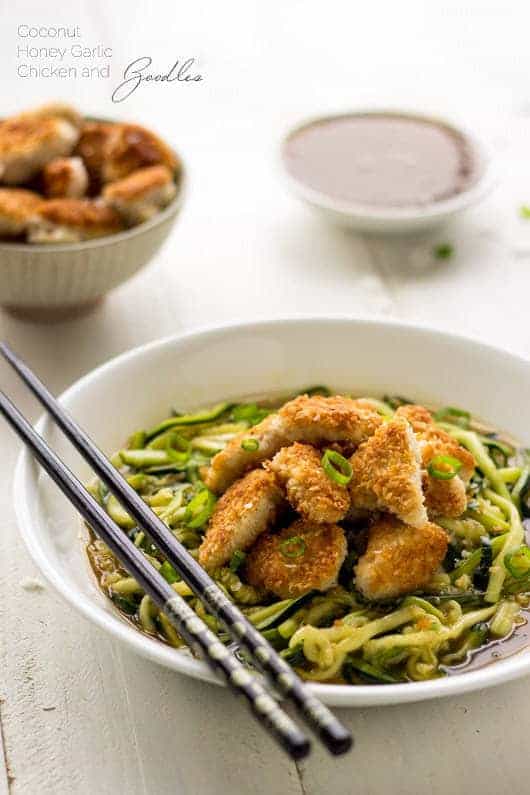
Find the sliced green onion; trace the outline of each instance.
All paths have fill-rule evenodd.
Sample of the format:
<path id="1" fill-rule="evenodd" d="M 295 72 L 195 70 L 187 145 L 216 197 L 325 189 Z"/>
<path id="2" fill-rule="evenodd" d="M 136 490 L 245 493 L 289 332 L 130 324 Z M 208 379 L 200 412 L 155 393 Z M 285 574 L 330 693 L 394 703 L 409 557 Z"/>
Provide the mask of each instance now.
<path id="1" fill-rule="evenodd" d="M 294 559 L 301 557 L 305 554 L 306 546 L 304 539 L 300 536 L 293 536 L 282 541 L 279 545 L 280 553 L 286 558 Z"/>
<path id="2" fill-rule="evenodd" d="M 471 420 L 471 414 L 464 410 L 451 406 L 447 406 L 438 410 L 434 415 L 434 420 L 448 422 L 463 428 L 468 428 Z"/>
<path id="3" fill-rule="evenodd" d="M 246 554 L 241 550 L 236 550 L 232 555 L 229 564 L 229 569 L 235 574 L 244 562 L 246 558 Z"/>
<path id="4" fill-rule="evenodd" d="M 437 259 L 447 259 L 451 258 L 454 252 L 454 249 L 452 245 L 448 243 L 444 243 L 438 245 L 434 247 L 433 251 L 434 255 Z"/>
<path id="5" fill-rule="evenodd" d="M 188 527 L 193 529 L 202 527 L 210 517 L 215 506 L 216 498 L 208 489 L 204 488 L 190 501 L 186 507 L 184 522 Z"/>
<path id="6" fill-rule="evenodd" d="M 327 476 L 332 480 L 340 485 L 345 486 L 350 482 L 353 473 L 351 465 L 346 458 L 336 451 L 329 449 L 325 451 L 321 460 L 321 464 Z"/>
<path id="7" fill-rule="evenodd" d="M 512 551 L 507 553 L 504 558 L 504 563 L 507 570 L 515 579 L 519 579 L 527 575 L 530 571 L 530 549 L 527 545 L 522 545 Z"/>
<path id="8" fill-rule="evenodd" d="M 455 477 L 463 465 L 459 460 L 451 456 L 439 455 L 432 459 L 428 466 L 428 472 L 431 477 L 442 480 L 449 480 Z"/>
<path id="9" fill-rule="evenodd" d="M 247 438 L 242 440 L 241 444 L 241 448 L 247 452 L 256 452 L 259 448 L 259 441 L 254 438 Z"/>

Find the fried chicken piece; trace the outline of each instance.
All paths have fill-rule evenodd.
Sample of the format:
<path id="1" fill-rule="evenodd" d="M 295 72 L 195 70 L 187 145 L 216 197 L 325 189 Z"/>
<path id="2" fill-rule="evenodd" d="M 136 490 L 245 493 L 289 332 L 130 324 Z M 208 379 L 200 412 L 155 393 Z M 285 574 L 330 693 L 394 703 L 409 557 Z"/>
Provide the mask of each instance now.
<path id="1" fill-rule="evenodd" d="M 370 527 L 367 549 L 355 567 L 356 586 L 368 600 L 381 600 L 394 598 L 413 592 L 426 586 L 441 563 L 446 553 L 448 542 L 448 536 L 442 528 L 430 522 L 425 523 L 422 527 L 414 528 L 392 517 L 383 517 Z"/>
<path id="2" fill-rule="evenodd" d="M 104 156 L 101 171 L 102 180 L 106 183 L 122 179 L 138 169 L 155 165 L 165 165 L 173 174 L 179 165 L 176 157 L 169 147 L 157 136 L 152 132 L 138 125 L 130 124 L 120 124 L 115 126 L 105 145 Z"/>
<path id="3" fill-rule="evenodd" d="M 17 237 L 25 233 L 31 221 L 35 216 L 41 205 L 43 200 L 38 194 L 31 191 L 19 188 L 0 188 L 0 237 L 4 238 Z"/>
<path id="4" fill-rule="evenodd" d="M 357 509 L 374 510 L 382 510 L 394 514 L 407 524 L 420 527 L 427 522 L 427 516 L 422 489 L 420 459 L 418 447 L 412 428 L 404 417 L 398 417 L 381 426 L 370 439 L 360 446 L 350 460 L 353 472 L 349 487 L 353 507 Z"/>
<path id="5" fill-rule="evenodd" d="M 129 225 L 135 225 L 147 220 L 169 204 L 176 195 L 176 188 L 172 173 L 166 166 L 160 165 L 139 169 L 123 179 L 113 182 L 105 187 L 102 194 L 107 203 L 117 211 Z"/>
<path id="6" fill-rule="evenodd" d="M 321 464 L 321 453 L 308 444 L 296 443 L 279 451 L 271 461 L 265 464 L 266 468 L 274 473 L 286 492 L 289 503 L 307 521 L 322 524 L 338 522 L 344 518 L 350 506 L 350 499 L 347 488 L 331 480 L 326 474 Z"/>
<path id="7" fill-rule="evenodd" d="M 396 412 L 396 416 L 403 416 L 410 422 L 418 440 L 422 457 L 422 466 L 426 469 L 434 457 L 438 455 L 447 455 L 457 458 L 463 465 L 457 477 L 447 480 L 442 480 L 430 477 L 426 471 L 422 474 L 422 478 L 425 500 L 429 516 L 444 516 L 450 518 L 455 518 L 461 515 L 466 508 L 467 502 L 465 484 L 472 476 L 475 464 L 474 457 L 452 437 L 443 430 L 436 427 L 431 414 L 424 406 L 410 404 L 400 407 Z"/>
<path id="8" fill-rule="evenodd" d="M 60 102 L 50 102 L 42 106 L 24 112 L 19 114 L 18 118 L 35 118 L 39 119 L 54 118 L 63 118 L 79 130 L 83 123 L 82 115 L 72 106 L 66 103 Z"/>
<path id="9" fill-rule="evenodd" d="M 277 413 L 271 415 L 257 425 L 235 437 L 212 459 L 205 481 L 210 490 L 220 493 L 245 472 L 271 458 L 283 447 L 298 441 L 315 445 L 344 441 L 356 446 L 371 436 L 382 423 L 381 417 L 374 411 L 359 408 L 352 399 L 340 396 L 328 397 L 302 395 L 284 404 Z M 249 452 L 242 449 L 241 442 L 249 437 L 259 442 L 258 450 Z"/>
<path id="10" fill-rule="evenodd" d="M 460 477 L 456 476 L 448 480 L 442 480 L 431 477 L 424 471 L 422 474 L 422 481 L 425 498 L 425 503 L 429 517 L 430 518 L 438 517 L 457 518 L 466 510 L 467 502 L 466 487 Z"/>
<path id="11" fill-rule="evenodd" d="M 353 399 L 339 395 L 330 397 L 301 395 L 285 404 L 278 412 L 285 424 L 287 434 L 293 441 L 301 441 L 316 445 L 343 441 L 358 445 L 373 435 L 382 422 L 380 415 L 374 410 L 359 407 Z"/>
<path id="12" fill-rule="evenodd" d="M 209 489 L 215 493 L 221 493 L 246 472 L 260 465 L 265 461 L 275 455 L 278 450 L 290 442 L 285 435 L 284 426 L 282 420 L 278 414 L 271 414 L 258 424 L 248 430 L 237 435 L 227 443 L 224 449 L 214 456 L 204 478 L 205 483 Z M 258 441 L 258 447 L 255 451 L 242 448 L 242 442 L 246 439 Z"/>
<path id="13" fill-rule="evenodd" d="M 284 499 L 273 474 L 258 468 L 233 484 L 218 501 L 209 522 L 206 534 L 199 551 L 199 561 L 206 570 L 214 570 L 229 561 L 235 551 L 248 549 L 265 530 L 275 521 L 280 507 Z"/>
<path id="14" fill-rule="evenodd" d="M 404 417 L 411 425 L 415 433 L 419 433 L 425 430 L 426 426 L 433 424 L 433 418 L 430 411 L 423 406 L 415 404 L 406 404 L 398 408 L 395 413 L 395 417 Z"/>
<path id="15" fill-rule="evenodd" d="M 34 176 L 50 161 L 57 157 L 69 155 L 76 143 L 79 135 L 77 128 L 64 118 L 55 117 L 43 118 L 24 115 L 7 119 L 0 124 L 0 176 L 3 182 L 9 185 L 25 184 Z"/>
<path id="16" fill-rule="evenodd" d="M 447 432 L 433 425 L 427 427 L 419 433 L 417 433 L 417 437 L 420 449 L 423 467 L 427 469 L 433 458 L 440 455 L 453 457 L 460 461 L 462 466 L 457 475 L 466 483 L 470 480 L 474 472 L 475 466 L 475 461 L 474 456 Z"/>
<path id="17" fill-rule="evenodd" d="M 89 183 L 89 179 L 87 171 L 81 157 L 70 157 L 68 158 L 57 158 L 53 160 L 45 166 L 42 173 L 42 177 L 44 194 L 49 198 L 80 198 L 86 195 Z"/>
<path id="18" fill-rule="evenodd" d="M 90 177 L 92 190 L 95 192 L 99 189 L 103 180 L 102 175 L 103 165 L 113 138 L 117 137 L 118 124 L 103 122 L 86 122 L 81 126 L 80 136 L 74 151 L 74 155 L 81 157 L 84 163 Z"/>
<path id="19" fill-rule="evenodd" d="M 113 234 L 123 230 L 123 224 L 119 216 L 114 210 L 95 201 L 83 199 L 54 199 L 43 201 L 35 218 L 30 224 L 28 242 L 52 244 L 57 243 L 78 242 Z"/>
<path id="20" fill-rule="evenodd" d="M 245 571 L 248 582 L 252 585 L 270 592 L 283 599 L 297 597 L 313 589 L 325 591 L 336 584 L 338 575 L 347 553 L 347 544 L 343 529 L 335 524 L 316 524 L 300 519 L 278 533 L 267 533 L 261 536 L 248 554 L 245 567 Z"/>

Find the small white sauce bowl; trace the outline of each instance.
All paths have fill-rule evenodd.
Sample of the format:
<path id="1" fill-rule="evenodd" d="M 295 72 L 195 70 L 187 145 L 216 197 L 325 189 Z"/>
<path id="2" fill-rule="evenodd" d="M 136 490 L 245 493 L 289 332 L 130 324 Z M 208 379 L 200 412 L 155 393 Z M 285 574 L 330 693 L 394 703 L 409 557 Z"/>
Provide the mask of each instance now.
<path id="1" fill-rule="evenodd" d="M 114 452 L 135 429 L 149 427 L 164 418 L 172 405 L 185 410 L 247 395 L 293 391 L 320 382 L 338 391 L 377 396 L 401 393 L 422 403 L 461 406 L 528 444 L 530 423 L 530 363 L 490 346 L 461 337 L 411 325 L 345 318 L 296 318 L 221 327 L 157 341 L 124 354 L 84 376 L 60 397 L 61 402 L 107 454 Z M 188 676 L 219 683 L 204 662 L 140 633 L 117 610 L 99 589 L 86 557 L 78 514 L 25 450 L 20 455 L 15 474 L 15 504 L 20 532 L 30 553 L 43 575 L 68 603 L 105 632 L 147 658 Z M 490 686 L 530 673 L 530 646 L 520 652 L 473 671 L 430 681 L 382 685 L 310 684 L 312 691 L 327 704 L 349 707 L 400 703 L 452 695 Z M 48 418 L 40 418 L 36 428 L 83 482 L 91 477 L 90 469 Z"/>
<path id="2" fill-rule="evenodd" d="M 486 146 L 468 131 L 446 119 L 428 114 L 397 109 L 384 109 L 370 108 L 306 119 L 288 131 L 281 141 L 280 148 L 281 169 L 289 189 L 299 198 L 331 222 L 361 232 L 376 234 L 405 234 L 434 228 L 446 222 L 482 200 L 496 186 L 497 178 L 491 153 Z M 432 122 L 454 131 L 465 138 L 475 155 L 478 178 L 466 189 L 448 199 L 412 207 L 380 207 L 342 200 L 313 188 L 291 174 L 285 162 L 285 148 L 287 141 L 307 127 L 336 119 L 370 115 L 393 117 L 397 115 L 406 118 Z"/>

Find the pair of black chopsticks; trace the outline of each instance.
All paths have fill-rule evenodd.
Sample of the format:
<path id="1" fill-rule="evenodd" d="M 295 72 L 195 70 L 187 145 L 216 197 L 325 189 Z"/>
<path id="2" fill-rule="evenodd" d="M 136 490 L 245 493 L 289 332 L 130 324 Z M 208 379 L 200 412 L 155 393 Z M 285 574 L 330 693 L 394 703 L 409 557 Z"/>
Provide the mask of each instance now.
<path id="1" fill-rule="evenodd" d="M 165 525 L 119 473 L 89 437 L 65 411 L 35 374 L 5 343 L 0 343 L 0 352 L 47 410 L 64 433 L 126 510 L 149 535 L 152 540 L 195 594 L 226 627 L 233 639 L 249 653 L 254 663 L 285 698 L 292 702 L 300 716 L 333 754 L 343 754 L 351 748 L 352 740 L 350 733 L 322 703 L 313 696 L 295 673 L 233 604 Z M 257 718 L 293 758 L 302 758 L 310 752 L 310 742 L 265 688 L 261 681 L 237 660 L 148 561 L 141 552 L 51 449 L 6 396 L 0 391 L 0 411 L 34 456 L 74 506 L 168 618 L 189 646 L 202 655 L 212 670 L 221 674 L 235 692 L 244 695 Z"/>

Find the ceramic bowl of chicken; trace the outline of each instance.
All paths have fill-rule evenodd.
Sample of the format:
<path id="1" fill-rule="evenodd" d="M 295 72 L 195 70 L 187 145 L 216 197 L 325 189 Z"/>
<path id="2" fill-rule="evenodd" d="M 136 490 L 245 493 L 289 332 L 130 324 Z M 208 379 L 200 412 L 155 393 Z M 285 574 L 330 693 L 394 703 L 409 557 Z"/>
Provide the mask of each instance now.
<path id="1" fill-rule="evenodd" d="M 295 643 L 295 657 L 306 677 L 322 677 L 308 684 L 325 703 L 340 706 L 363 706 L 407 702 L 461 693 L 498 684 L 530 672 L 523 617 L 513 628 L 515 597 L 522 570 L 528 568 L 520 521 L 511 506 L 522 464 L 497 460 L 517 439 L 528 445 L 530 370 L 528 362 L 488 345 L 421 327 L 376 321 L 312 318 L 227 326 L 164 339 L 127 352 L 83 377 L 61 396 L 61 402 L 108 455 L 127 448 L 124 460 L 145 467 L 138 482 L 163 484 L 161 493 L 149 487 L 144 496 L 158 513 L 186 487 L 185 439 L 191 439 L 196 470 L 218 497 L 201 542 L 200 521 L 187 526 L 185 543 L 200 544 L 198 558 L 216 578 L 223 569 L 225 587 L 238 600 L 234 582 L 246 579 L 247 615 L 290 607 L 279 626 L 269 621 L 267 636 L 284 655 L 312 610 L 314 644 Z M 23 450 L 16 469 L 15 500 L 21 535 L 42 575 L 73 609 L 139 654 L 180 673 L 211 682 L 218 682 L 204 662 L 166 641 L 160 632 L 143 631 L 135 616 L 123 611 L 137 594 L 134 583 L 104 558 L 104 574 L 121 599 L 111 600 L 86 552 L 91 538 L 72 507 Z M 92 480 L 90 470 L 50 422 L 41 418 L 37 428 L 84 483 Z M 361 676 L 328 675 L 334 658 L 326 659 L 327 637 L 345 636 L 348 646 L 334 644 Z M 465 626 L 465 653 L 477 648 L 471 641 L 480 636 L 490 657 L 468 667 L 458 635 Z M 112 514 L 142 549 L 143 539 L 114 504 Z M 431 666 L 433 649 L 454 665 L 434 673 Z M 270 590 L 263 609 L 249 598 L 260 584 Z M 166 460 L 168 436 L 177 429 L 178 452 Z M 342 613 L 328 614 L 321 608 L 331 594 Z M 486 540 L 492 545 L 486 567 L 478 567 Z M 341 457 L 349 459 L 357 481 L 350 481 Z M 493 565 L 503 547 L 507 569 Z M 300 611 L 292 610 L 292 597 L 306 599 Z M 381 681 L 373 673 L 385 667 L 391 674 Z M 312 658 L 304 665 L 297 656 L 302 648 Z M 456 563 L 447 552 L 455 543 L 459 550 Z M 491 530 L 476 523 L 482 510 Z M 186 518 L 189 509 L 181 505 L 174 514 Z M 429 653 L 421 658 L 423 640 L 429 641 Z M 436 493 L 429 493 L 425 479 L 430 477 Z M 147 384 L 149 389 L 131 389 L 131 384 Z M 202 491 L 200 511 L 208 504 Z M 185 586 L 172 577 L 176 591 Z M 492 470 L 484 480 L 480 467 Z M 406 664 L 396 651 L 410 655 Z M 450 440 L 441 425 L 454 431 Z M 442 637 L 457 642 L 439 645 Z M 206 455 L 215 455 L 204 469 Z"/>
<path id="2" fill-rule="evenodd" d="M 151 259 L 165 241 L 182 207 L 186 178 L 182 161 L 158 135 L 138 125 L 104 120 L 84 119 L 70 106 L 55 103 L 4 120 L 0 125 L 0 302 L 7 311 L 23 318 L 51 322 L 77 316 L 95 306 L 105 294 L 131 277 Z"/>

